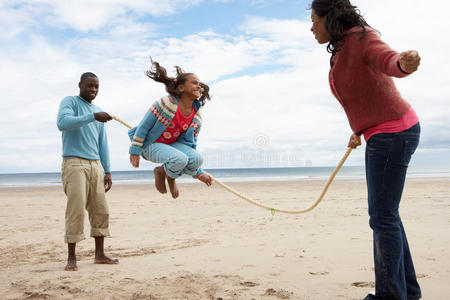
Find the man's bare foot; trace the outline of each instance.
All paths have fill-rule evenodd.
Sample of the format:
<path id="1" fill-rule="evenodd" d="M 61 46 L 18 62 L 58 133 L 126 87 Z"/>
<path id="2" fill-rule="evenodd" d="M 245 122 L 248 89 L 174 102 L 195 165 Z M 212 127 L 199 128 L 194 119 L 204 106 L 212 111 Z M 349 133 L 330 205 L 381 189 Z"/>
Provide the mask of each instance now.
<path id="1" fill-rule="evenodd" d="M 176 183 L 175 179 L 167 176 L 167 180 L 172 197 L 175 199 L 179 196 L 179 191 L 177 186 Z"/>
<path id="2" fill-rule="evenodd" d="M 165 183 L 166 174 L 163 166 L 159 166 L 154 168 L 155 186 L 158 191 L 163 194 L 167 193 L 167 191 Z"/>
<path id="3" fill-rule="evenodd" d="M 69 260 L 68 259 L 67 264 L 64 270 L 69 271 L 76 271 L 78 270 L 77 265 L 76 259 L 74 260 Z"/>
<path id="4" fill-rule="evenodd" d="M 119 262 L 119 260 L 117 259 L 113 259 L 106 256 L 102 256 L 100 257 L 96 257 L 94 260 L 94 264 L 118 264 Z"/>

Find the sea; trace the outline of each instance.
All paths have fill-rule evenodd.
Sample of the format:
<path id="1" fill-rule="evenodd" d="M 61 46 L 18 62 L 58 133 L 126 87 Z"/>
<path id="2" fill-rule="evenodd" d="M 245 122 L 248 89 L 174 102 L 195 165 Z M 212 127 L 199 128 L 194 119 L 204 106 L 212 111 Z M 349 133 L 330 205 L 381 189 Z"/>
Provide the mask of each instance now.
<path id="1" fill-rule="evenodd" d="M 206 169 L 204 170 L 219 180 L 224 182 L 261 181 L 279 181 L 302 180 L 317 180 L 328 179 L 336 167 L 286 167 L 284 168 L 234 168 Z M 0 173 L 0 187 L 17 187 L 40 186 L 54 186 L 61 185 L 61 176 L 60 172 L 47 172 L 45 173 L 24 173 L 4 174 Z M 131 170 L 129 171 L 112 171 L 113 184 L 139 184 L 152 183 L 154 179 L 153 170 Z M 445 178 L 450 180 L 450 167 L 442 167 L 436 166 L 432 167 L 417 166 L 408 168 L 408 178 L 420 178 L 424 179 L 437 178 Z M 365 170 L 364 166 L 343 166 L 337 175 L 335 179 L 365 179 Z M 176 180 L 181 183 L 197 182 L 189 176 L 183 176 Z"/>

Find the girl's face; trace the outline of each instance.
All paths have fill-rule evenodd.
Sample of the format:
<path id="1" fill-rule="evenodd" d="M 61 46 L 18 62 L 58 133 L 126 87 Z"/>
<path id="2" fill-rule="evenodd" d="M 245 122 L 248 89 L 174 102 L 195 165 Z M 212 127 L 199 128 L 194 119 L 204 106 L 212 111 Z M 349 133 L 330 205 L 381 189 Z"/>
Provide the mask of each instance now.
<path id="1" fill-rule="evenodd" d="M 320 17 L 316 14 L 314 10 L 312 10 L 311 15 L 312 25 L 311 30 L 319 44 L 329 43 L 329 35 L 325 27 L 326 16 Z"/>
<path id="2" fill-rule="evenodd" d="M 186 80 L 183 84 L 178 85 L 178 88 L 181 93 L 185 96 L 191 97 L 194 99 L 199 99 L 202 94 L 202 89 L 200 85 L 200 81 L 198 77 L 195 75 L 187 75 Z"/>

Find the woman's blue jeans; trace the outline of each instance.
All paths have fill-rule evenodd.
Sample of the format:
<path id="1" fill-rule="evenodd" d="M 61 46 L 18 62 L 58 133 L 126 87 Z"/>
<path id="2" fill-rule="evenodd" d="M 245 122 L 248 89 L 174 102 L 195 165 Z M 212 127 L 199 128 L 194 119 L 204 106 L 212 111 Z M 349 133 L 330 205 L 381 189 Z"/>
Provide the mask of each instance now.
<path id="1" fill-rule="evenodd" d="M 416 276 L 406 236 L 399 213 L 399 207 L 409 162 L 418 145 L 420 137 L 420 124 L 418 123 L 409 129 L 398 133 L 382 133 L 372 136 L 367 143 L 365 157 L 370 225 L 373 231 L 374 262 L 375 268 L 375 296 L 369 295 L 364 299 L 403 300 L 421 299 L 421 291 Z"/>
<path id="2" fill-rule="evenodd" d="M 167 175 L 172 178 L 177 178 L 184 174 L 195 176 L 203 161 L 201 155 L 194 149 L 184 144 L 177 142 L 171 144 L 157 143 L 150 144 L 148 147 L 144 148 L 142 154 L 145 159 L 157 163 L 163 163 Z"/>

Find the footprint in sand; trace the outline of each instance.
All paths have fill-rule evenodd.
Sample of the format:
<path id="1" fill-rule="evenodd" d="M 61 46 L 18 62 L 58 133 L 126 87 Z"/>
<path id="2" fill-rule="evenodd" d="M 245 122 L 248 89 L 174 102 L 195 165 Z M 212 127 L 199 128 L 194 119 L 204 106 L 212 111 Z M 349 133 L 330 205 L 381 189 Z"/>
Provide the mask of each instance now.
<path id="1" fill-rule="evenodd" d="M 135 279 L 135 278 L 126 277 L 122 279 L 121 278 L 120 283 L 129 284 L 133 283 L 137 284 L 141 284 L 144 282 Z"/>
<path id="2" fill-rule="evenodd" d="M 260 284 L 249 281 L 244 281 L 246 282 L 241 282 L 240 285 L 248 287 L 254 287 L 259 285 Z"/>
<path id="3" fill-rule="evenodd" d="M 52 271 L 48 269 L 39 269 L 37 270 L 31 270 L 31 272 L 40 273 Z"/>
<path id="4" fill-rule="evenodd" d="M 326 275 L 330 273 L 326 271 L 321 271 L 323 272 L 309 272 L 309 274 L 314 275 Z"/>
<path id="5" fill-rule="evenodd" d="M 278 290 L 272 289 L 274 288 L 269 288 L 268 290 L 267 288 L 264 295 L 273 296 L 274 296 L 280 299 L 290 299 L 292 295 L 293 297 L 293 292 L 290 292 L 282 289 Z"/>
<path id="6" fill-rule="evenodd" d="M 357 287 L 369 287 L 374 288 L 375 286 L 374 282 L 370 281 L 371 282 L 354 282 L 350 285 Z"/>
<path id="7" fill-rule="evenodd" d="M 26 291 L 25 293 L 24 291 L 24 297 L 25 295 L 27 299 L 49 299 L 50 297 L 50 295 L 45 293 L 34 292 L 30 292 Z"/>

